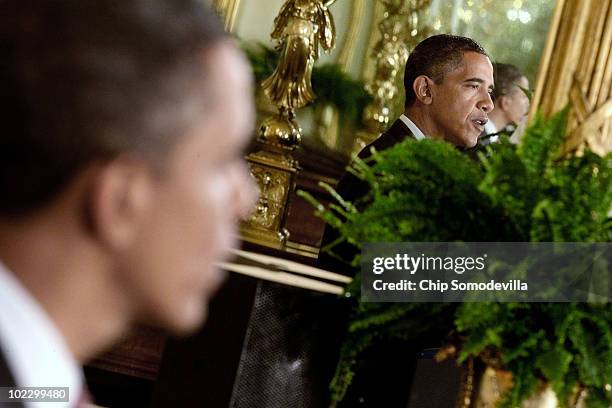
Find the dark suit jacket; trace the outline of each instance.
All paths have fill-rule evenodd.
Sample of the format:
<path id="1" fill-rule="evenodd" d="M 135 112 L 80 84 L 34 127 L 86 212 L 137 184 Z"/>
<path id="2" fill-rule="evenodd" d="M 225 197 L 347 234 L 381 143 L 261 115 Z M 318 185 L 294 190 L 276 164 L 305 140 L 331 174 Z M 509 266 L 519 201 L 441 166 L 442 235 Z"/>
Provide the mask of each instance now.
<path id="1" fill-rule="evenodd" d="M 391 147 L 409 137 L 415 138 L 408 127 L 398 118 L 387 131 L 383 133 L 374 141 L 361 150 L 357 157 L 365 159 L 371 156 L 371 148 L 373 147 L 378 151 L 382 151 Z M 323 252 L 320 253 L 318 263 L 321 268 L 343 274 L 348 275 L 354 275 L 353 269 L 348 264 L 356 254 L 357 248 L 347 242 L 334 247 L 332 251 L 348 262 L 343 262 Z M 353 202 L 367 194 L 369 188 L 368 184 L 350 173 L 345 172 L 337 185 L 336 190 L 344 199 Z M 326 225 L 321 244 L 321 248 L 331 243 L 339 237 L 338 231 L 328 225 Z"/>
<path id="2" fill-rule="evenodd" d="M 409 342 L 387 339 L 371 348 L 363 358 L 362 364 L 345 399 L 345 406 L 384 407 L 394 408 L 399 407 L 422 407 L 426 406 L 447 407 L 453 406 L 459 383 L 460 376 L 458 370 L 454 364 L 440 368 L 431 359 L 418 362 L 418 356 L 425 346 L 439 345 L 440 339 L 421 338 L 419 341 Z M 371 155 L 370 148 L 374 146 L 377 151 L 383 151 L 408 138 L 414 136 L 407 126 L 398 118 L 387 131 L 360 152 L 358 156 L 363 159 Z M 369 186 L 350 173 L 345 173 L 335 189 L 343 198 L 353 201 L 367 194 Z M 431 383 L 434 377 L 436 389 L 445 389 L 451 397 L 444 402 L 431 402 L 428 394 L 411 393 L 413 378 L 417 379 L 415 384 L 422 382 Z M 325 253 L 319 253 L 319 264 L 322 268 L 353 276 L 355 269 Z M 334 247 L 332 251 L 349 261 L 359 252 L 356 246 L 346 243 Z M 322 240 L 322 246 L 332 242 L 339 237 L 338 231 L 327 225 Z M 336 321 L 336 326 L 343 327 L 348 319 L 348 312 L 341 321 Z M 423 369 L 417 370 L 417 364 L 425 365 Z"/>
<path id="3" fill-rule="evenodd" d="M 16 383 L 14 378 L 9 368 L 2 349 L 0 349 L 0 387 L 15 387 Z M 4 406 L 5 405 L 11 407 L 23 407 L 24 405 L 20 402 L 13 403 L 4 403 L 0 404 L 0 405 Z"/>

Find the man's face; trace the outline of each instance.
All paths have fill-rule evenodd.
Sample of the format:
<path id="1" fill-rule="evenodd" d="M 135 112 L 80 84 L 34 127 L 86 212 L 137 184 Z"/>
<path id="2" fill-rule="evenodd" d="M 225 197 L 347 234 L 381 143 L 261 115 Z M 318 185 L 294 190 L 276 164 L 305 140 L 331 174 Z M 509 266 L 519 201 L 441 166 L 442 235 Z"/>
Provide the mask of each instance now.
<path id="1" fill-rule="evenodd" d="M 490 95 L 493 85 L 493 67 L 487 56 L 474 52 L 465 52 L 461 65 L 445 75 L 441 84 L 431 84 L 432 102 L 429 107 L 431 116 L 440 136 L 457 146 L 466 147 L 473 147 L 477 142 L 478 137 L 484 129 L 484 123 L 488 120 L 487 115 L 493 108 L 493 103 Z"/>
<path id="2" fill-rule="evenodd" d="M 171 151 L 163 174 L 151 182 L 151 198 L 133 247 L 121 268 L 123 274 L 129 280 L 128 285 L 141 320 L 161 326 L 178 333 L 188 333 L 197 328 L 206 316 L 208 302 L 224 278 L 224 273 L 214 266 L 214 262 L 224 258 L 235 242 L 237 220 L 246 213 L 256 199 L 256 189 L 243 158 L 243 149 L 251 136 L 254 117 L 250 73 L 241 55 L 228 43 L 222 43 L 207 52 L 208 65 L 206 83 L 210 100 L 206 113 L 199 118 Z"/>

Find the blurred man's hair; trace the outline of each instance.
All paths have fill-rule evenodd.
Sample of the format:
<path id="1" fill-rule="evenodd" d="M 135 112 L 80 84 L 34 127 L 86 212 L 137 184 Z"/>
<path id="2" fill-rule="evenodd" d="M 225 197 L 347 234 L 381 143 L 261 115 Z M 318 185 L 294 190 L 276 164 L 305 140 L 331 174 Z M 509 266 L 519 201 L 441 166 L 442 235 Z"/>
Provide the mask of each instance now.
<path id="1" fill-rule="evenodd" d="M 466 37 L 444 34 L 440 34 L 428 38 L 419 43 L 414 49 L 408 58 L 405 69 L 404 79 L 405 95 L 405 107 L 411 106 L 416 100 L 416 96 L 413 89 L 413 85 L 416 78 L 421 75 L 425 75 L 431 78 L 438 84 L 442 83 L 445 75 L 458 67 L 462 63 L 464 52 L 475 52 L 483 55 L 488 56 L 483 47 L 472 39 Z"/>
<path id="2" fill-rule="evenodd" d="M 494 78 L 495 86 L 493 94 L 495 99 L 505 95 L 507 95 L 519 89 L 517 85 L 521 78 L 524 76 L 518 68 L 512 64 L 500 63 L 493 63 L 494 73 Z"/>
<path id="3" fill-rule="evenodd" d="M 205 51 L 227 36 L 217 17 L 198 0 L 4 0 L 0 17 L 0 82 L 2 90 L 0 105 L 0 216 L 24 215 L 49 202 L 87 164 L 97 160 L 108 160 L 123 152 L 136 152 L 154 164 L 160 164 L 167 151 L 187 128 L 204 100 L 211 104 L 213 99 L 201 85 L 206 75 Z"/>

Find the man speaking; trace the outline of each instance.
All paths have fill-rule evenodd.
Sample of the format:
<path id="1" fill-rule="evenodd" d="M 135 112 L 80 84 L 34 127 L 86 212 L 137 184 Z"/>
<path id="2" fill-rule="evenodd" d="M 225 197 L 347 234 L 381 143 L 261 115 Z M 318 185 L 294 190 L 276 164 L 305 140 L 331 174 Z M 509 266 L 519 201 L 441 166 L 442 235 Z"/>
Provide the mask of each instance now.
<path id="1" fill-rule="evenodd" d="M 391 126 L 388 130 L 361 151 L 358 156 L 362 159 L 370 156 L 372 147 L 379 151 L 387 149 L 407 138 L 423 139 L 428 138 L 444 140 L 460 148 L 469 148 L 474 147 L 488 120 L 488 115 L 494 108 L 492 99 L 493 85 L 493 66 L 485 50 L 477 43 L 469 38 L 443 34 L 427 38 L 416 46 L 407 60 L 404 77 L 405 95 L 405 111 Z M 365 195 L 369 186 L 351 173 L 345 173 L 335 190 L 345 199 L 353 202 Z M 319 258 L 319 263 L 323 268 L 346 273 L 350 273 L 347 265 L 337 259 L 322 253 Z M 351 261 L 354 250 L 352 245 L 340 244 L 332 250 L 347 262 Z M 328 225 L 323 236 L 321 248 L 332 242 L 338 237 L 337 231 Z"/>
<path id="2" fill-rule="evenodd" d="M 491 96 L 493 88 L 493 67 L 484 49 L 476 42 L 468 38 L 450 35 L 437 35 L 428 38 L 418 44 L 408 58 L 404 74 L 405 97 L 405 110 L 389 129 L 359 153 L 359 158 L 364 159 L 370 156 L 372 147 L 379 151 L 387 149 L 407 138 L 423 139 L 428 138 L 443 140 L 461 149 L 475 146 L 494 106 Z M 355 387 L 360 401 L 376 401 L 377 406 L 406 406 L 406 392 L 396 392 L 409 386 L 415 369 L 418 355 L 424 347 L 440 346 L 427 339 L 419 339 L 420 343 L 408 347 L 403 343 L 386 344 L 371 352 L 369 359 L 371 364 Z M 357 247 L 345 242 L 340 242 L 331 248 L 333 256 L 322 251 L 319 256 L 319 264 L 322 268 L 350 275 L 354 274 L 354 269 L 348 264 L 357 252 Z M 354 202 L 368 193 L 369 185 L 351 173 L 345 173 L 335 190 L 345 199 Z M 320 248 L 333 244 L 339 238 L 338 231 L 327 224 Z M 454 380 L 453 372 L 440 375 L 439 381 L 441 386 L 452 384 Z M 338 319 L 337 315 L 330 318 Z"/>
<path id="3" fill-rule="evenodd" d="M 416 46 L 407 61 L 404 78 L 405 94 L 405 112 L 394 125 L 404 125 L 404 134 L 410 133 L 418 139 L 426 137 L 443 139 L 459 147 L 473 147 L 488 120 L 487 116 L 493 109 L 492 93 L 493 89 L 493 68 L 489 58 L 481 46 L 469 38 L 447 35 L 437 35 L 426 39 Z M 387 138 L 385 134 L 380 138 Z"/>

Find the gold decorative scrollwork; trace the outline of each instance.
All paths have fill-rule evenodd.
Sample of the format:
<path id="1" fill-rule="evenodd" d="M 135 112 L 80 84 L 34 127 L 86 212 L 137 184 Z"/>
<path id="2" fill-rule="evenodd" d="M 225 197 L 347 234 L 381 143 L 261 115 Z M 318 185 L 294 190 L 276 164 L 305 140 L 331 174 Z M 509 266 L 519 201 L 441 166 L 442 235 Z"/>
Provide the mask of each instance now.
<path id="1" fill-rule="evenodd" d="M 288 174 L 279 172 L 274 172 L 267 168 L 255 165 L 251 165 L 251 171 L 258 184 L 261 188 L 259 201 L 255 211 L 248 221 L 251 225 L 268 229 L 275 228 L 274 224 L 279 222 L 280 218 L 279 216 L 285 202 L 287 193 L 286 186 Z"/>
<path id="2" fill-rule="evenodd" d="M 378 0 L 386 7 L 382 19 L 378 24 L 380 38 L 373 48 L 371 56 L 375 62 L 374 77 L 367 83 L 366 88 L 374 100 L 365 108 L 363 121 L 366 129 L 359 133 L 353 151 L 357 152 L 376 138 L 383 131 L 388 127 L 392 114 L 391 103 L 399 91 L 397 83 L 409 54 L 409 46 L 413 46 L 426 36 L 429 30 L 421 24 L 420 13 L 429 6 L 430 0 Z"/>
<path id="3" fill-rule="evenodd" d="M 244 238 L 264 245 L 282 248 L 286 243 L 289 237 L 289 233 L 284 227 L 286 219 L 290 192 L 294 185 L 297 167 L 290 157 L 279 156 L 276 152 L 262 151 L 247 155 L 251 173 L 260 189 L 260 195 L 254 211 L 248 219 L 241 226 L 241 232 Z"/>

